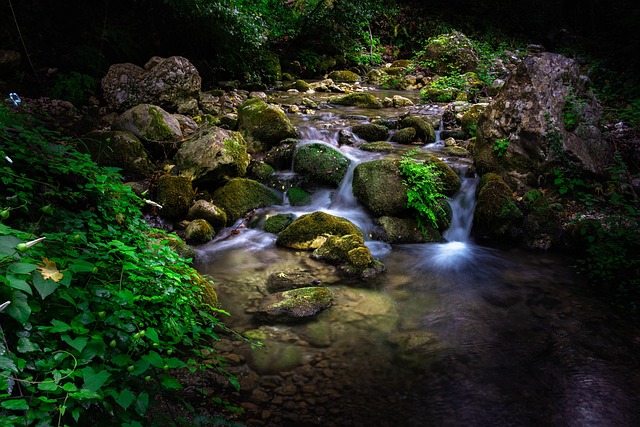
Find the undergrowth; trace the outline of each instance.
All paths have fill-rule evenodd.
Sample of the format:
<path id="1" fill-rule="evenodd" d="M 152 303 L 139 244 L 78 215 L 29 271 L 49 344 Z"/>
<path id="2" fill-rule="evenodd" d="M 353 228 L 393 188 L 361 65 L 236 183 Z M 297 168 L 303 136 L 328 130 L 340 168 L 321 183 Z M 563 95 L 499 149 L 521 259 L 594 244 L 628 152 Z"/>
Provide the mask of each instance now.
<path id="1" fill-rule="evenodd" d="M 224 370 L 224 359 L 218 358 L 212 346 L 221 331 L 229 331 L 220 318 L 225 312 L 218 307 L 211 283 L 202 277 L 170 248 L 163 232 L 151 229 L 141 218 L 141 199 L 125 186 L 116 170 L 100 167 L 74 148 L 74 142 L 44 128 L 29 115 L 15 113 L 4 105 L 0 107 L 0 171 L 0 335 L 0 426 L 30 426 L 109 425 L 138 426 L 152 424 L 157 411 L 151 409 L 165 396 L 174 396 L 183 386 L 177 379 L 181 371 L 218 370 L 226 375 L 233 386 L 238 387 L 238 381 Z"/>

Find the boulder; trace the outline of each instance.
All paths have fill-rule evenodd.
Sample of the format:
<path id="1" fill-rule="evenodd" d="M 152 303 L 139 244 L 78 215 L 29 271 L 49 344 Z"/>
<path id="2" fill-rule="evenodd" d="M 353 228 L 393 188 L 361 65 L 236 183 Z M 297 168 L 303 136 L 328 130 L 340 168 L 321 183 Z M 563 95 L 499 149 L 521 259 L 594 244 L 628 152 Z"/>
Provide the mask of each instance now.
<path id="1" fill-rule="evenodd" d="M 400 175 L 400 171 L 396 162 L 388 159 L 383 159 L 361 163 L 355 167 L 353 177 L 353 195 L 376 216 L 404 216 L 407 212 L 407 190 Z"/>
<path id="2" fill-rule="evenodd" d="M 344 95 L 331 97 L 329 98 L 328 102 L 332 104 L 348 106 L 356 106 L 366 108 L 379 109 L 383 107 L 382 103 L 377 99 L 373 94 L 361 93 L 352 93 Z"/>
<path id="3" fill-rule="evenodd" d="M 331 306 L 332 302 L 332 294 L 331 290 L 325 287 L 305 287 L 271 294 L 267 296 L 260 302 L 256 311 L 256 316 L 259 320 L 270 323 L 281 322 L 292 322 L 310 319 Z"/>
<path id="4" fill-rule="evenodd" d="M 369 142 L 380 141 L 386 140 L 389 135 L 389 130 L 384 126 L 376 124 L 368 123 L 370 124 L 365 124 L 353 126 L 352 129 L 353 133 L 359 137 Z"/>
<path id="5" fill-rule="evenodd" d="M 487 107 L 487 104 L 475 104 L 468 109 L 460 116 L 460 123 L 462 130 L 465 134 L 465 137 L 475 137 L 477 132 L 477 128 L 479 119 L 481 115 Z"/>
<path id="6" fill-rule="evenodd" d="M 218 189 L 212 194 L 213 202 L 218 206 L 224 210 L 227 216 L 227 224 L 233 223 L 239 219 L 246 213 L 254 209 L 270 206 L 279 202 L 279 196 L 273 191 L 264 185 L 252 180 L 240 178 L 233 178 L 227 182 L 224 186 Z"/>
<path id="7" fill-rule="evenodd" d="M 435 131 L 430 123 L 423 119 L 419 117 L 413 116 L 408 116 L 401 120 L 400 127 L 405 128 L 410 127 L 416 130 L 416 137 L 425 143 L 435 142 L 436 138 Z"/>
<path id="8" fill-rule="evenodd" d="M 281 108 L 275 105 L 268 104 L 261 99 L 255 98 L 246 100 L 238 109 L 238 129 L 246 137 L 267 149 L 277 145 L 282 141 L 288 138 L 295 138 L 299 135 L 284 112 Z"/>
<path id="9" fill-rule="evenodd" d="M 460 74 L 471 71 L 475 71 L 479 63 L 479 57 L 475 48 L 467 36 L 462 33 L 457 31 L 452 32 L 429 38 L 420 55 L 416 58 L 415 62 L 420 63 L 428 63 L 433 72 L 439 75 L 447 75 L 454 71 Z"/>
<path id="10" fill-rule="evenodd" d="M 183 177 L 164 175 L 158 179 L 157 188 L 157 202 L 163 207 L 159 211 L 159 215 L 165 219 L 174 220 L 183 219 L 187 213 L 194 195 L 191 178 Z"/>
<path id="11" fill-rule="evenodd" d="M 396 148 L 391 143 L 384 141 L 377 141 L 375 142 L 362 144 L 359 148 L 364 151 L 377 152 L 387 152 L 387 153 L 395 151 Z"/>
<path id="12" fill-rule="evenodd" d="M 275 214 L 277 215 L 270 216 L 266 219 L 263 227 L 266 232 L 277 234 L 283 230 L 293 222 L 296 218 L 294 214 Z"/>
<path id="13" fill-rule="evenodd" d="M 189 223 L 185 231 L 185 238 L 188 244 L 202 244 L 212 240 L 215 235 L 215 230 L 207 220 L 203 219 L 195 219 Z"/>
<path id="14" fill-rule="evenodd" d="M 329 235 L 323 244 L 313 251 L 312 258 L 322 260 L 337 265 L 339 270 L 348 275 L 365 279 L 373 277 L 385 270 L 384 265 L 372 257 L 369 249 L 365 246 L 363 238 L 361 234 L 350 234 L 341 236 Z"/>
<path id="15" fill-rule="evenodd" d="M 0 50 L 0 76 L 5 77 L 13 77 L 20 67 L 21 59 L 21 55 L 19 52 L 11 50 Z"/>
<path id="16" fill-rule="evenodd" d="M 294 159 L 294 171 L 305 176 L 305 180 L 312 184 L 327 185 L 334 187 L 338 187 L 344 177 L 351 162 L 350 160 L 337 150 L 327 145 L 318 143 L 314 143 L 301 146 L 296 151 Z"/>
<path id="17" fill-rule="evenodd" d="M 146 103 L 158 105 L 171 111 L 178 111 L 184 105 L 196 99 L 201 88 L 201 78 L 196 68 L 185 58 L 178 56 L 173 56 L 168 58 L 152 57 L 143 68 L 130 63 L 116 64 L 111 66 L 102 81 L 102 86 L 104 97 L 108 104 L 116 110 L 121 111 L 139 104 Z M 183 111 L 188 114 L 193 111 Z"/>
<path id="18" fill-rule="evenodd" d="M 477 189 L 477 204 L 474 212 L 473 231 L 476 236 L 501 242 L 518 243 L 522 235 L 522 226 L 523 212 L 516 206 L 513 196 L 513 192 L 499 175 L 492 173 L 483 175 Z"/>
<path id="19" fill-rule="evenodd" d="M 453 169 L 446 163 L 436 156 L 431 155 L 425 160 L 425 164 L 433 164 L 438 172 L 439 174 L 439 181 L 442 183 L 439 187 L 439 191 L 446 196 L 451 197 L 461 188 L 461 179 Z"/>
<path id="20" fill-rule="evenodd" d="M 267 279 L 267 289 L 271 292 L 278 292 L 300 288 L 317 286 L 320 284 L 320 280 L 314 276 L 306 272 L 300 271 L 289 271 L 270 274 Z"/>
<path id="21" fill-rule="evenodd" d="M 416 220 L 412 218 L 400 218 L 388 216 L 383 216 L 374 221 L 377 226 L 374 237 L 379 240 L 394 244 L 398 243 L 415 243 L 440 242 L 444 240 L 439 231 L 433 227 L 427 226 L 425 228 L 426 233 L 424 235 Z"/>
<path id="22" fill-rule="evenodd" d="M 314 213 L 302 215 L 286 228 L 278 234 L 276 241 L 277 246 L 303 250 L 313 250 L 321 246 L 327 239 L 327 235 L 343 236 L 346 235 L 356 235 L 363 236 L 362 231 L 355 225 L 347 219 L 335 216 L 322 212 L 314 212 Z"/>
<path id="23" fill-rule="evenodd" d="M 147 177 L 153 169 L 153 164 L 149 161 L 147 153 L 139 139 L 134 134 L 124 131 L 118 131 L 102 132 L 94 131 L 82 137 L 82 143 L 78 145 L 80 150 L 88 152 L 96 163 L 102 166 L 119 167 L 124 175 L 135 179 Z"/>
<path id="24" fill-rule="evenodd" d="M 415 140 L 416 136 L 416 132 L 415 128 L 411 127 L 407 127 L 398 130 L 391 136 L 390 140 L 397 143 L 402 144 L 411 144 Z"/>
<path id="25" fill-rule="evenodd" d="M 346 70 L 337 70 L 329 73 L 328 78 L 335 82 L 339 82 L 354 83 L 360 81 L 360 76 L 352 71 Z"/>
<path id="26" fill-rule="evenodd" d="M 213 126 L 205 126 L 197 133 L 183 143 L 174 158 L 179 175 L 192 177 L 196 185 L 213 186 L 220 185 L 230 178 L 241 177 L 245 175 L 250 161 L 250 157 L 247 152 L 246 142 L 240 133 Z"/>
<path id="27" fill-rule="evenodd" d="M 186 220 L 204 219 L 213 227 L 221 228 L 225 226 L 227 221 L 226 213 L 221 209 L 212 203 L 201 199 L 195 202 L 189 209 L 186 216 Z"/>
<path id="28" fill-rule="evenodd" d="M 500 93 L 481 115 L 478 122 L 478 129 L 473 154 L 479 173 L 495 172 L 502 176 L 510 187 L 520 192 L 539 187 L 539 182 L 557 168 L 569 167 L 573 170 L 596 174 L 605 171 L 612 160 L 614 150 L 602 136 L 598 126 L 600 119 L 601 109 L 589 88 L 588 78 L 581 76 L 578 62 L 558 54 L 545 52 L 525 57 L 517 66 Z M 499 155 L 494 148 L 498 140 L 508 143 L 506 151 Z"/>

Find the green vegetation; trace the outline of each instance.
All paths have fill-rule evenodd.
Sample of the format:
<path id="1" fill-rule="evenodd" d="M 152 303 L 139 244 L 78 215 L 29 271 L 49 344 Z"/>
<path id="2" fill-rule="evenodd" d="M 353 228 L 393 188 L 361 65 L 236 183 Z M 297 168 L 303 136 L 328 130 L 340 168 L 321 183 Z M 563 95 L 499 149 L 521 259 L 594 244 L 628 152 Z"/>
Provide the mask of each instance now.
<path id="1" fill-rule="evenodd" d="M 494 142 L 493 148 L 494 152 L 499 156 L 497 157 L 503 157 L 506 153 L 508 149 L 509 143 L 510 142 L 506 139 L 496 139 Z"/>
<path id="2" fill-rule="evenodd" d="M 98 167 L 88 156 L 77 151 L 72 141 L 44 128 L 30 116 L 15 113 L 1 105 L 0 120 L 5 125 L 0 130 L 2 195 L 0 213 L 0 303 L 9 302 L 0 315 L 0 417 L 3 425 L 78 425 L 99 424 L 141 426 L 164 412 L 150 409 L 166 398 L 180 400 L 175 392 L 183 387 L 178 378 L 203 369 L 216 369 L 225 374 L 224 363 L 211 347 L 221 331 L 229 331 L 219 317 L 227 313 L 219 308 L 211 283 L 203 278 L 170 248 L 169 241 L 176 238 L 145 225 L 140 208 L 142 202 L 121 179 L 114 169 Z M 232 385 L 238 387 L 237 379 L 226 374 Z"/>
<path id="3" fill-rule="evenodd" d="M 403 182 L 407 188 L 407 207 L 415 209 L 418 214 L 417 218 L 419 226 L 424 236 L 428 236 L 427 227 L 438 228 L 439 218 L 446 214 L 441 204 L 441 200 L 445 198 L 440 189 L 439 173 L 436 166 L 432 164 L 417 163 L 413 158 L 417 151 L 413 150 L 402 157 L 399 165 L 401 173 L 404 179 Z"/>

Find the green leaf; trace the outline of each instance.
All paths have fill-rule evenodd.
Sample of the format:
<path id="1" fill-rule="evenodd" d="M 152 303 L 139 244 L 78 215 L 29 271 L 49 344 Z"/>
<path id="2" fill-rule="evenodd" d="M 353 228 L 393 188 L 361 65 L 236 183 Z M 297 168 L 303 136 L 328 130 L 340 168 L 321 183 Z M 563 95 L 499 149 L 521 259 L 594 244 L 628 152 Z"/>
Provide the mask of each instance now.
<path id="1" fill-rule="evenodd" d="M 19 278 L 12 274 L 7 274 L 6 278 L 10 287 L 14 289 L 17 289 L 22 291 L 29 295 L 33 295 L 32 290 L 29 284 L 24 280 Z"/>
<path id="2" fill-rule="evenodd" d="M 70 397 L 80 400 L 87 399 L 101 399 L 101 396 L 97 393 L 93 391 L 86 389 L 82 389 L 80 390 L 69 394 Z"/>
<path id="3" fill-rule="evenodd" d="M 159 343 L 159 337 L 157 331 L 153 328 L 147 328 L 145 332 L 145 336 L 153 343 Z"/>
<path id="4" fill-rule="evenodd" d="M 105 355 L 106 345 L 100 335 L 94 335 L 83 350 L 81 355 L 78 360 L 79 364 L 83 364 L 87 363 L 95 357 L 97 356 L 102 357 Z"/>
<path id="5" fill-rule="evenodd" d="M 79 273 L 91 273 L 96 266 L 92 263 L 81 259 L 74 259 L 67 267 L 67 269 L 72 272 Z"/>
<path id="6" fill-rule="evenodd" d="M 163 368 L 165 364 L 164 360 L 158 353 L 154 351 L 150 351 L 149 354 L 143 356 L 142 359 L 143 359 L 149 362 L 153 366 L 159 368 Z"/>
<path id="7" fill-rule="evenodd" d="M 175 357 L 165 360 L 166 365 L 170 368 L 183 368 L 187 366 L 183 361 Z"/>
<path id="8" fill-rule="evenodd" d="M 88 366 L 81 370 L 84 380 L 83 388 L 91 391 L 96 392 L 104 385 L 111 375 L 110 373 L 104 370 L 96 374 L 92 367 Z"/>
<path id="9" fill-rule="evenodd" d="M 31 342 L 28 338 L 24 337 L 19 339 L 17 347 L 16 347 L 18 352 L 23 353 L 31 352 L 40 350 L 40 347 L 36 344 Z"/>
<path id="10" fill-rule="evenodd" d="M 136 400 L 136 396 L 128 389 L 123 389 L 120 393 L 115 399 L 116 401 L 123 409 L 127 410 L 128 407 Z"/>
<path id="11" fill-rule="evenodd" d="M 78 337 L 74 339 L 71 339 L 70 335 L 65 335 L 61 337 L 61 339 L 79 352 L 83 352 L 82 351 L 85 347 L 88 341 L 88 337 Z"/>
<path id="12" fill-rule="evenodd" d="M 42 382 L 38 384 L 38 389 L 42 391 L 47 391 L 51 392 L 57 390 L 59 386 L 55 382 L 51 380 L 47 380 Z"/>
<path id="13" fill-rule="evenodd" d="M 141 392 L 136 401 L 135 408 L 136 411 L 141 417 L 145 415 L 149 405 L 149 397 L 148 393 L 144 392 Z"/>
<path id="14" fill-rule="evenodd" d="M 34 271 L 38 268 L 37 265 L 28 263 L 18 262 L 19 263 L 14 263 L 9 266 L 7 270 L 12 272 L 16 274 L 28 274 Z"/>
<path id="15" fill-rule="evenodd" d="M 8 235 L 0 236 L 0 259 L 3 258 L 8 257 L 16 253 L 16 249 L 15 248 L 17 244 L 22 243 L 22 240 L 14 236 Z"/>
<path id="16" fill-rule="evenodd" d="M 59 284 L 54 281 L 50 279 L 44 279 L 41 274 L 37 273 L 32 274 L 32 278 L 34 286 L 39 293 L 42 299 L 44 299 L 51 294 L 58 288 Z"/>
<path id="17" fill-rule="evenodd" d="M 56 319 L 51 320 L 51 322 L 54 326 L 48 330 L 51 332 L 57 333 L 62 332 L 66 332 L 70 330 L 71 330 L 71 326 L 64 322 L 60 321 Z"/>
<path id="18" fill-rule="evenodd" d="M 162 379 L 161 383 L 164 388 L 169 389 L 181 389 L 182 387 L 181 383 L 174 378 L 168 375 L 164 374 L 162 374 Z"/>
<path id="19" fill-rule="evenodd" d="M 74 392 L 78 390 L 77 386 L 74 383 L 70 382 L 66 382 L 62 387 L 63 390 L 69 392 Z"/>
<path id="20" fill-rule="evenodd" d="M 12 400 L 7 400 L 2 402 L 0 405 L 2 408 L 10 410 L 28 410 L 29 406 L 26 400 L 27 399 L 10 399 Z"/>
<path id="21" fill-rule="evenodd" d="M 5 355 L 0 355 L 0 371 L 18 372 L 18 369 L 15 363 L 12 359 Z"/>
<path id="22" fill-rule="evenodd" d="M 11 303 L 3 312 L 14 318 L 17 321 L 22 324 L 26 323 L 31 313 L 31 309 L 28 303 L 28 299 L 27 295 L 20 291 L 15 290 L 10 293 L 9 300 Z"/>
<path id="23" fill-rule="evenodd" d="M 141 359 L 134 363 L 134 369 L 131 373 L 131 375 L 139 375 L 145 372 L 149 369 L 150 365 L 150 361 L 143 359 Z"/>

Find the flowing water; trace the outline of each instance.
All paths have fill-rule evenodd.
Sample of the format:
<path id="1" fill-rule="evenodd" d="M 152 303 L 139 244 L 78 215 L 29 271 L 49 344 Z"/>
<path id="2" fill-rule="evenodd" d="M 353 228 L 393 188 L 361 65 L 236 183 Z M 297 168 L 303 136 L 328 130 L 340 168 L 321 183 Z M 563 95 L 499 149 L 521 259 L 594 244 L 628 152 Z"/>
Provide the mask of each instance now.
<path id="1" fill-rule="evenodd" d="M 341 277 L 332 266 L 311 259 L 308 253 L 275 247 L 275 235 L 234 224 L 238 234 L 219 233 L 225 236 L 198 248 L 197 269 L 213 276 L 221 303 L 232 314 L 226 323 L 260 338 L 265 347 L 253 351 L 242 341 L 223 340 L 218 351 L 229 356 L 231 372 L 237 375 L 243 390 L 236 397 L 246 412 L 237 418 L 248 425 L 293 426 L 640 426 L 640 365 L 636 356 L 640 347 L 640 337 L 635 326 L 611 314 L 607 306 L 585 294 L 569 266 L 570 261 L 558 255 L 494 249 L 475 244 L 470 237 L 477 177 L 466 177 L 470 162 L 458 161 L 451 164 L 464 177 L 461 190 L 450 201 L 454 214 L 451 228 L 445 233 L 446 243 L 392 245 L 368 239 L 366 244 L 388 270 L 371 284 Z M 332 110 L 323 115 L 297 122 L 303 136 L 301 143 L 321 142 L 340 149 L 353 163 L 340 188 L 317 191 L 309 205 L 294 208 L 285 203 L 265 209 L 263 213 L 293 213 L 299 215 L 320 210 L 350 219 L 368 235 L 373 226 L 370 216 L 351 194 L 351 175 L 356 164 L 383 156 L 336 144 L 338 130 L 346 127 L 357 111 Z M 266 279 L 271 274 L 293 271 L 306 272 L 320 278 L 334 293 L 333 306 L 306 324 L 264 326 L 253 320 L 256 304 L 267 294 Z M 422 148 L 439 153 L 440 142 Z"/>

